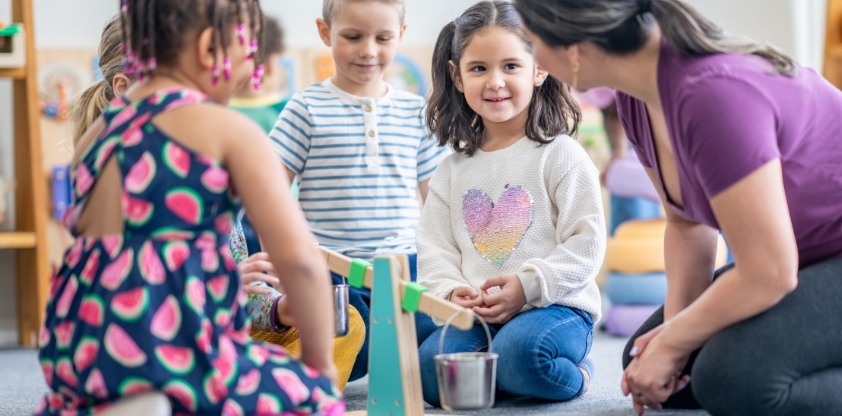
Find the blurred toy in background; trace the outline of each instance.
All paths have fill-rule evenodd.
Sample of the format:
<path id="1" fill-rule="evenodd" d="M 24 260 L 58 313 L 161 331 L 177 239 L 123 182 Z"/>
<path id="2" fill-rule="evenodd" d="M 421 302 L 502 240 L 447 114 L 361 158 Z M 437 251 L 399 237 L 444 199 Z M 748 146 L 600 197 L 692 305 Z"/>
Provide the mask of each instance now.
<path id="1" fill-rule="evenodd" d="M 610 157 L 603 171 L 602 181 L 608 187 L 610 194 L 610 218 L 609 235 L 613 235 L 619 225 L 631 219 L 646 219 L 659 218 L 661 214 L 658 194 L 630 147 L 619 117 L 614 97 L 616 92 L 609 88 L 595 88 L 584 92 L 574 91 L 574 95 L 581 104 L 598 108 L 601 112 L 603 117 L 603 127 L 610 146 Z"/>
<path id="2" fill-rule="evenodd" d="M 72 197 L 70 177 L 70 165 L 53 166 L 52 173 L 52 180 L 51 184 L 53 208 L 53 218 L 57 221 L 61 221 L 65 211 L 72 203 Z"/>
<path id="3" fill-rule="evenodd" d="M 23 26 L 18 23 L 7 25 L 3 22 L 0 22 L 0 68 L 19 68 L 24 66 L 26 60 L 24 39 L 25 39 Z"/>
<path id="4" fill-rule="evenodd" d="M 38 76 L 40 103 L 42 112 L 46 117 L 61 122 L 66 121 L 70 114 L 70 106 L 74 96 L 85 86 L 90 82 L 85 71 L 75 65 L 63 63 L 49 65 L 40 70 Z"/>
<path id="5" fill-rule="evenodd" d="M 389 68 L 385 76 L 385 80 L 396 89 L 413 93 L 426 98 L 426 88 L 427 90 L 426 80 L 422 70 L 415 60 L 403 54 L 397 54 Z"/>

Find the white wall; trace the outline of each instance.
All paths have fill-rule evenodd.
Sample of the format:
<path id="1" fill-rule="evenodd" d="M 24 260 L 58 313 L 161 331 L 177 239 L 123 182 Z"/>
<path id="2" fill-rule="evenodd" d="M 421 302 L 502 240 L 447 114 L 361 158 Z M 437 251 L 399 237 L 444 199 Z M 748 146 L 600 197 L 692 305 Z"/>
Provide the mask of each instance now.
<path id="1" fill-rule="evenodd" d="M 686 0 L 715 22 L 729 31 L 772 43 L 793 56 L 804 65 L 820 69 L 822 61 L 824 38 L 826 0 Z"/>
<path id="2" fill-rule="evenodd" d="M 118 0 L 34 0 L 36 24 L 36 41 L 39 47 L 48 48 L 88 48 L 97 46 L 103 25 L 117 10 Z M 423 45 L 433 43 L 440 29 L 446 22 L 475 2 L 474 0 L 407 0 L 407 21 L 409 28 L 404 42 L 411 45 Z M 321 0 L 263 0 L 262 5 L 265 12 L 280 19 L 286 30 L 288 45 L 295 47 L 305 47 L 316 46 L 321 44 L 315 29 L 315 19 L 321 16 Z M 7 8 L 10 0 L 0 0 L 0 8 Z"/>

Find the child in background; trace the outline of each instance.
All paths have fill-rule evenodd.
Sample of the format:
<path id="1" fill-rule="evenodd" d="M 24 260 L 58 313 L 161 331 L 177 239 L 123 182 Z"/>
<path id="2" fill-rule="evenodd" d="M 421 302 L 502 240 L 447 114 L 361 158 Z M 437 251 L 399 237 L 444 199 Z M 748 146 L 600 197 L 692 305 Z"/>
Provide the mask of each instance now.
<path id="1" fill-rule="evenodd" d="M 280 83 L 281 68 L 278 62 L 284 50 L 284 35 L 281 27 L 276 19 L 266 16 L 264 20 L 262 43 L 263 52 L 265 57 L 263 81 L 257 90 L 248 85 L 240 91 L 231 99 L 229 106 L 234 109 L 243 113 L 260 125 L 267 134 L 272 130 L 279 115 L 286 104 L 280 92 Z"/>
<path id="2" fill-rule="evenodd" d="M 449 145 L 457 152 L 443 161 L 434 175 L 418 229 L 419 282 L 429 288 L 431 294 L 472 309 L 491 326 L 493 351 L 498 354 L 497 388 L 509 394 L 561 401 L 578 397 L 587 390 L 594 363 L 587 356 L 591 345 L 594 323 L 601 315 L 600 293 L 594 279 L 603 261 L 606 235 L 598 171 L 582 147 L 567 134 L 575 132 L 580 118 L 579 109 L 566 87 L 537 67 L 514 6 L 504 1 L 483 1 L 473 6 L 443 29 L 436 43 L 432 69 L 433 86 L 426 122 L 442 146 Z M 440 328 L 419 347 L 424 398 L 429 404 L 440 405 L 434 356 L 439 353 Z M 444 343 L 444 353 L 469 352 L 488 348 L 484 327 L 477 325 L 470 332 L 448 331 Z"/>
<path id="3" fill-rule="evenodd" d="M 267 135 L 271 132 L 277 119 L 287 102 L 280 94 L 280 77 L 281 69 L 278 62 L 284 50 L 284 33 L 278 21 L 271 17 L 264 16 L 263 25 L 262 48 L 265 58 L 263 80 L 257 90 L 248 85 L 236 94 L 229 103 L 230 107 L 244 114 L 261 126 Z M 246 215 L 241 223 L 243 235 L 245 237 L 249 253 L 255 253 L 262 251 L 259 241 L 253 230 L 249 219 Z M 292 193 L 295 199 L 298 195 L 298 189 L 297 182 L 292 180 Z"/>
<path id="4" fill-rule="evenodd" d="M 281 346 L 295 357 L 300 351 L 300 342 L 294 319 L 289 313 L 289 298 L 268 284 L 266 275 L 277 278 L 278 274 L 266 253 L 254 253 L 250 257 L 241 227 L 235 225 L 230 236 L 231 251 L 238 266 L 241 278 L 249 296 L 246 310 L 252 321 L 252 328 L 250 334 L 255 340 L 269 342 Z M 349 306 L 349 330 L 347 335 L 334 339 L 334 360 L 338 373 L 338 387 L 342 392 L 349 378 L 358 353 L 362 347 L 366 334 L 364 323 L 359 313 L 353 306 Z"/>
<path id="5" fill-rule="evenodd" d="M 336 416 L 345 410 L 335 386 L 336 370 L 332 362 L 333 319 L 332 300 L 324 263 L 290 193 L 271 185 L 284 172 L 257 125 L 213 102 L 225 104 L 252 76 L 259 58 L 257 41 L 261 15 L 258 1 L 240 0 L 220 4 L 203 0 L 149 3 L 141 0 L 121 3 L 127 73 L 141 80 L 112 102 L 79 139 L 74 158 L 73 182 L 76 201 L 64 221 L 76 238 L 52 284 L 41 341 L 40 360 L 50 391 L 35 414 L 89 414 L 101 410 L 122 396 L 155 389 L 169 395 L 175 413 L 207 414 L 278 413 L 282 410 Z M 287 266 L 277 279 L 267 275 L 263 280 L 282 284 L 290 295 L 289 312 L 300 328 L 302 351 L 300 364 L 278 347 L 249 340 L 249 321 L 244 310 L 246 300 L 226 238 L 241 197 L 267 241 L 271 257 L 275 263 Z M 98 87 L 114 92 L 116 74 Z"/>
<path id="6" fill-rule="evenodd" d="M 72 104 L 70 116 L 72 136 L 71 140 L 74 150 L 77 146 L 78 142 L 91 125 L 101 116 L 102 112 L 116 96 L 121 96 L 135 81 L 135 77 L 126 75 L 123 64 L 124 52 L 120 49 L 123 42 L 121 26 L 119 16 L 115 16 L 104 26 L 98 50 L 99 68 L 102 78 L 80 94 L 79 98 Z"/>
<path id="7" fill-rule="evenodd" d="M 295 94 L 286 106 L 270 136 L 288 171 L 289 177 L 298 176 L 300 187 L 299 201 L 312 230 L 321 245 L 351 257 L 371 260 L 375 255 L 409 254 L 411 277 L 415 280 L 415 232 L 419 216 L 419 194 L 426 199 L 428 180 L 447 151 L 428 138 L 423 119 L 425 103 L 422 97 L 395 90 L 382 79 L 392 62 L 405 30 L 403 0 L 323 0 L 323 18 L 317 20 L 319 33 L 325 44 L 331 48 L 336 68 L 334 77 Z M 368 329 L 370 290 L 351 288 L 350 302 L 361 314 Z M 368 368 L 368 340 L 366 336 L 366 342 L 359 354 L 350 380 L 365 376 Z M 420 341 L 436 327 L 426 315 L 416 314 L 416 325 Z M 344 278 L 333 274 L 334 283 L 340 283 Z"/>

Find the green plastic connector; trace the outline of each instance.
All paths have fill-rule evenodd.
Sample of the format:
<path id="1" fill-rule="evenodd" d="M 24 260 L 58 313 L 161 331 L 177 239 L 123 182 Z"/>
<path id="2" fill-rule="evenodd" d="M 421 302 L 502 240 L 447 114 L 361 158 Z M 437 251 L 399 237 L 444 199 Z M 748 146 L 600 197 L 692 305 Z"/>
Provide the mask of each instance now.
<path id="1" fill-rule="evenodd" d="M 403 295 L 401 305 L 403 309 L 409 312 L 417 313 L 420 300 L 423 293 L 428 291 L 428 288 L 420 284 L 413 282 L 411 282 L 406 284 L 406 289 Z"/>
<path id="2" fill-rule="evenodd" d="M 364 288 L 365 275 L 367 267 L 371 267 L 372 263 L 366 261 L 361 259 L 354 259 L 352 260 L 348 279 L 348 283 L 352 286 L 356 288 Z"/>
<path id="3" fill-rule="evenodd" d="M 18 23 L 3 27 L 0 27 L 0 36 L 4 37 L 8 37 L 16 35 L 20 32 L 21 27 L 22 26 Z"/>

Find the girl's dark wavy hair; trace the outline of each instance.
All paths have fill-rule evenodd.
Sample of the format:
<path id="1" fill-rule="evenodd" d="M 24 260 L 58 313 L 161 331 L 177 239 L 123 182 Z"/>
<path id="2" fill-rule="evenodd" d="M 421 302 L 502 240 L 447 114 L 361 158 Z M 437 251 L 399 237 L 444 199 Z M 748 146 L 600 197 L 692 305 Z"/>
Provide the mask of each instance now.
<path id="1" fill-rule="evenodd" d="M 227 48 L 231 40 L 230 29 L 232 24 L 245 24 L 244 18 L 248 18 L 248 24 L 252 39 L 262 40 L 263 33 L 263 16 L 259 0 L 121 0 L 120 22 L 122 29 L 123 50 L 127 55 L 127 74 L 141 77 L 153 75 L 157 66 L 170 66 L 176 64 L 186 39 L 185 33 L 198 32 L 210 27 L 213 31 L 212 48 L 216 51 L 222 50 L 223 57 L 227 57 Z M 253 56 L 258 63 L 262 63 L 262 51 L 258 49 Z M 261 40 L 258 46 L 262 50 Z"/>
<path id="2" fill-rule="evenodd" d="M 520 37 L 528 51 L 532 53 L 533 47 L 523 34 L 521 20 L 513 5 L 505 1 L 481 1 L 468 9 L 459 17 L 443 28 L 436 42 L 432 66 L 432 91 L 428 100 L 426 123 L 431 133 L 437 137 L 440 147 L 449 144 L 454 151 L 472 156 L 481 145 L 484 128 L 481 118 L 468 104 L 463 94 L 457 88 L 451 76 L 449 66 L 451 61 L 458 68 L 460 59 L 473 36 L 482 29 L 497 27 L 511 31 Z M 570 93 L 569 87 L 549 76 L 542 85 L 535 88 L 528 110 L 528 118 L 525 129 L 527 138 L 542 144 L 547 144 L 560 134 L 576 134 L 581 117 L 580 108 Z"/>

